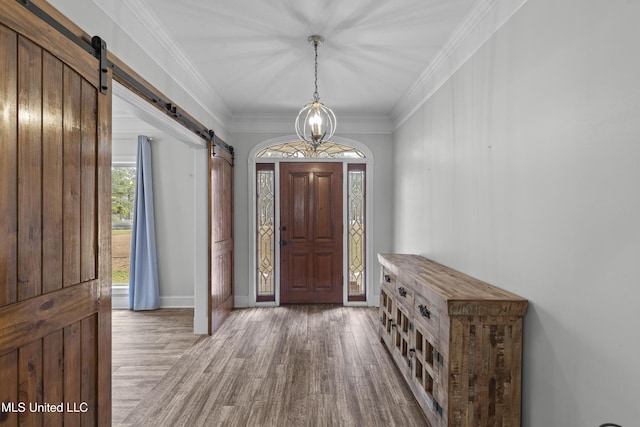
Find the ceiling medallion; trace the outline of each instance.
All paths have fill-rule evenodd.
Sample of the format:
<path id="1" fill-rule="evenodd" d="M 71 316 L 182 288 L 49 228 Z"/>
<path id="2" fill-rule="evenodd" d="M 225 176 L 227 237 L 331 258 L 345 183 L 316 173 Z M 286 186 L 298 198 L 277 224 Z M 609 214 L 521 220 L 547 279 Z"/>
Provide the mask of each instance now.
<path id="1" fill-rule="evenodd" d="M 320 102 L 320 98 L 318 92 L 318 45 L 324 41 L 323 37 L 319 35 L 313 35 L 308 37 L 308 42 L 313 44 L 315 53 L 315 90 L 313 94 L 313 101 L 305 105 L 300 111 L 297 116 L 295 124 L 296 132 L 300 139 L 310 145 L 315 151 L 319 145 L 330 140 L 334 135 L 336 128 L 336 117 L 332 110 Z"/>

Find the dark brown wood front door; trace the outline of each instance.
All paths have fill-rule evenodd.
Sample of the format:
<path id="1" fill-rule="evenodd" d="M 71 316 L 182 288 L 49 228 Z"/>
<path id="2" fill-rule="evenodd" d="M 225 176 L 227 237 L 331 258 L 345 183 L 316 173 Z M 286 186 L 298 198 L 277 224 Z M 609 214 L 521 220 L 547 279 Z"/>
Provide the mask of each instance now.
<path id="1" fill-rule="evenodd" d="M 19 1 L 0 0 L 0 403 L 0 425 L 70 425 L 111 425 L 111 208 L 111 92 L 100 94 L 100 68 L 98 60 L 27 11 Z"/>
<path id="2" fill-rule="evenodd" d="M 342 163 L 280 163 L 280 172 L 281 240 L 280 303 L 343 303 L 343 287 L 342 190 Z"/>

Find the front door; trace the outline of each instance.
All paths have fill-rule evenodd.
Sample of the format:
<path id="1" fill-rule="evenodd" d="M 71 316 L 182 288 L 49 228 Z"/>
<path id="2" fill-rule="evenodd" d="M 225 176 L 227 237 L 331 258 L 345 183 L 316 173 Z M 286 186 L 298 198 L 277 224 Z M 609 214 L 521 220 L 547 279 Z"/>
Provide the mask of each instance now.
<path id="1" fill-rule="evenodd" d="M 343 303 L 343 262 L 342 173 L 343 163 L 284 163 L 280 163 L 280 208 L 281 216 L 280 227 L 281 269 L 280 302 L 284 304 L 289 303 Z"/>
<path id="2" fill-rule="evenodd" d="M 24 425 L 111 425 L 111 240 L 110 213 L 111 185 L 111 92 L 100 93 L 100 62 L 26 10 L 20 1 L 0 0 L 0 404 L 0 425 Z"/>

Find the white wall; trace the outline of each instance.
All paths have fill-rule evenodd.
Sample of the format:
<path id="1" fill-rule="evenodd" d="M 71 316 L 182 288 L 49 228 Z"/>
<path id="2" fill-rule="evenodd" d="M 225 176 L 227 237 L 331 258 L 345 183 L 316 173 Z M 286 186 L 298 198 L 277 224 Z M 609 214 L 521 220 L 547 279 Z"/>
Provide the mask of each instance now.
<path id="1" fill-rule="evenodd" d="M 200 156 L 205 156 L 204 149 L 176 139 L 157 129 L 153 129 L 146 125 L 141 127 L 140 133 L 154 138 L 152 145 L 152 162 L 154 193 L 154 200 L 158 257 L 160 295 L 162 307 L 194 307 L 194 287 L 196 271 L 193 267 L 197 249 L 196 240 L 198 234 L 195 225 L 194 207 L 195 203 L 194 180 L 195 161 Z M 137 137 L 133 136 L 127 139 L 117 138 L 113 140 L 113 157 L 116 162 L 135 162 L 137 143 Z M 120 300 L 114 300 L 114 304 L 120 308 Z"/>
<path id="2" fill-rule="evenodd" d="M 640 380 L 638 316 L 640 265 L 640 61 L 638 50 L 640 35 L 640 1 L 530 0 L 497 33 L 394 134 L 394 251 L 423 255 L 529 299 L 530 307 L 525 319 L 523 398 L 523 426 L 597 426 L 608 421 L 631 427 L 640 421 Z"/>
<path id="3" fill-rule="evenodd" d="M 250 249 L 252 234 L 249 227 L 249 215 L 252 211 L 249 196 L 248 173 L 249 153 L 251 149 L 261 142 L 284 135 L 271 133 L 235 133 L 232 135 L 235 152 L 234 182 L 235 212 L 234 218 L 235 248 L 235 296 L 236 306 L 247 306 L 254 303 L 249 298 L 252 269 L 251 264 L 252 255 Z M 373 228 L 373 244 L 375 252 L 389 252 L 391 248 L 391 222 L 392 208 L 390 203 L 392 199 L 391 186 L 392 173 L 391 168 L 392 150 L 391 135 L 385 134 L 347 134 L 343 137 L 359 141 L 372 150 L 375 159 L 374 170 L 374 193 L 367 196 L 373 197 L 374 207 L 373 220 L 370 224 Z M 369 282 L 373 289 L 375 295 L 379 295 L 379 266 L 374 255 L 374 267 L 373 276 Z M 377 303 L 379 297 L 375 296 L 373 302 Z"/>
<path id="4" fill-rule="evenodd" d="M 156 218 L 156 234 L 161 302 L 163 306 L 174 306 L 193 307 L 194 273 L 192 266 L 194 257 L 194 224 L 193 209 L 194 203 L 193 180 L 194 160 L 191 147 L 174 139 L 161 136 L 153 138 L 152 147 L 152 158 L 155 214 Z"/>

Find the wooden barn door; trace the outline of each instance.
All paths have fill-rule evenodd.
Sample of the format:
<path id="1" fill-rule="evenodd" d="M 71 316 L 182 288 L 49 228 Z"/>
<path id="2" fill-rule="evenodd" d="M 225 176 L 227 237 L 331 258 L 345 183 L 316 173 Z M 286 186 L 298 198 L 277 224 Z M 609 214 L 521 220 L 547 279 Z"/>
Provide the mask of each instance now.
<path id="1" fill-rule="evenodd" d="M 280 215 L 281 287 L 280 302 L 284 304 L 289 303 L 343 303 L 343 281 L 342 268 L 343 264 L 342 235 L 343 224 L 342 209 L 342 163 L 284 163 L 280 163 Z"/>
<path id="2" fill-rule="evenodd" d="M 233 233 L 233 159 L 230 153 L 218 147 L 213 147 L 209 161 L 210 169 L 210 180 L 209 184 L 210 204 L 209 216 L 210 220 L 210 259 L 209 326 L 209 334 L 213 334 L 217 330 L 234 306 L 233 283 L 233 258 L 234 254 Z"/>
<path id="3" fill-rule="evenodd" d="M 41 21 L 14 0 L 0 0 L 0 404 L 0 425 L 16 426 L 31 425 L 110 425 L 111 417 L 110 181 L 111 93 L 101 94 L 99 88 L 100 69 L 98 60 Z M 52 412 L 45 404 L 56 405 Z"/>

